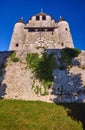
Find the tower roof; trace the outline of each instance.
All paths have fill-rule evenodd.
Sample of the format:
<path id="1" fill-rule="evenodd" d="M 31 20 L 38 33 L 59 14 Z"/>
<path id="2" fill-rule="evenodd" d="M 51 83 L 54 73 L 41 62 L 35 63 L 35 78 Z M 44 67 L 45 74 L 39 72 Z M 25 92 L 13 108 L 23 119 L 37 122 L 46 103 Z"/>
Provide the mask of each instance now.
<path id="1" fill-rule="evenodd" d="M 38 13 L 40 14 L 36 14 L 36 16 L 45 16 L 48 15 L 43 12 Z"/>
<path id="2" fill-rule="evenodd" d="M 50 16 L 52 20 L 53 18 L 51 16 L 45 13 L 41 10 L 42 11 L 34 16 Z"/>
<path id="3" fill-rule="evenodd" d="M 23 23 L 24 23 L 23 17 L 22 16 L 18 22 Z"/>
<path id="4" fill-rule="evenodd" d="M 64 21 L 66 21 L 61 17 L 63 16 L 60 16 L 59 21 L 59 22 Z"/>

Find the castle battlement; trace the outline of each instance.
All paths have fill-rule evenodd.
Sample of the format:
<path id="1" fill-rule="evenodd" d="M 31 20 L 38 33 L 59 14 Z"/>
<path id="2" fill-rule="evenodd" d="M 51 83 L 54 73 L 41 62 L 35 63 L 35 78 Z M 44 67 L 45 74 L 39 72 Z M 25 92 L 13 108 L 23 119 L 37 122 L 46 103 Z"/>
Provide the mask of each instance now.
<path id="1" fill-rule="evenodd" d="M 63 19 L 61 16 L 57 23 L 50 15 L 43 13 L 45 12 L 40 12 L 42 13 L 36 14 L 36 15 L 31 17 L 26 24 L 24 22 L 22 18 L 15 24 L 11 40 L 9 50 L 29 50 L 38 51 L 44 49 L 42 48 L 53 49 L 61 49 L 65 47 L 69 47 L 72 48 L 74 47 L 70 30 L 69 25 L 67 21 L 63 20 Z"/>

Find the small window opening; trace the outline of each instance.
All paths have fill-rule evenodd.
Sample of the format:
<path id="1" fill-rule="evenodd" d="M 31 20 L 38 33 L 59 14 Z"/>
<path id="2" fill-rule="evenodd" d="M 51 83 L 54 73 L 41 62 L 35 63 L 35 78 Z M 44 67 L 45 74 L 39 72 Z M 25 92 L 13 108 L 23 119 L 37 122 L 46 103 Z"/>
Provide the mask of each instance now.
<path id="1" fill-rule="evenodd" d="M 44 28 L 40 28 L 39 27 L 38 32 L 45 32 L 45 29 Z"/>
<path id="2" fill-rule="evenodd" d="M 42 16 L 42 20 L 46 20 L 46 16 Z"/>
<path id="3" fill-rule="evenodd" d="M 61 43 L 62 46 L 64 46 L 64 43 Z"/>
<path id="4" fill-rule="evenodd" d="M 66 32 L 68 29 L 69 28 L 65 28 Z"/>
<path id="5" fill-rule="evenodd" d="M 48 28 L 47 31 L 53 31 L 51 32 L 55 31 L 51 28 Z"/>
<path id="6" fill-rule="evenodd" d="M 36 21 L 39 21 L 40 19 L 40 17 L 38 16 L 36 16 Z"/>
<path id="7" fill-rule="evenodd" d="M 30 32 L 35 32 L 37 31 L 33 28 L 31 28 L 27 31 Z"/>
<path id="8" fill-rule="evenodd" d="M 18 47 L 19 45 L 17 42 L 15 46 Z"/>

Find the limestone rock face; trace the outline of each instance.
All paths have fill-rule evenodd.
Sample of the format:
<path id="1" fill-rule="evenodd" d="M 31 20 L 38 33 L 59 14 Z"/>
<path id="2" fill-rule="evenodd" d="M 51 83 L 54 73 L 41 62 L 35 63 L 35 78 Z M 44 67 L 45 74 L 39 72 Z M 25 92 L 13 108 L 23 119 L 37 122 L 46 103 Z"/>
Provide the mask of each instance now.
<path id="1" fill-rule="evenodd" d="M 85 100 L 85 53 L 83 50 L 82 52 L 78 57 L 73 60 L 73 66 L 68 70 L 62 70 L 57 67 L 55 69 L 53 73 L 54 77 L 54 82 L 52 88 L 49 89 L 49 95 L 45 96 L 36 95 L 33 89 L 32 88 L 33 78 L 33 74 L 27 65 L 26 60 L 27 53 L 29 53 L 29 51 L 16 51 L 16 57 L 20 58 L 18 62 L 14 62 L 10 59 L 10 55 L 14 52 L 10 51 L 8 52 L 0 52 L 0 98 L 10 99 L 14 99 L 31 100 L 39 100 L 51 102 L 54 101 L 63 102 L 76 102 L 74 101 L 80 102 L 84 102 Z M 50 49 L 52 50 L 46 50 L 49 52 L 47 53 L 54 52 L 55 54 L 56 63 L 58 63 L 58 59 L 60 56 L 60 50 L 54 50 Z M 36 82 L 38 82 L 37 79 Z M 81 64 L 78 64 L 79 63 Z"/>

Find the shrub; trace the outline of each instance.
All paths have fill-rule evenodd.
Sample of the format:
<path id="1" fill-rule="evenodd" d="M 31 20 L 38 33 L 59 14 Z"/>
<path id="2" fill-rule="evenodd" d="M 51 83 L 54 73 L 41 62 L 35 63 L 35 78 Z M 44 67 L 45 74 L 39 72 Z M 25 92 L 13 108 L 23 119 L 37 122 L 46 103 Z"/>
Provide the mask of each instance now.
<path id="1" fill-rule="evenodd" d="M 16 57 L 16 53 L 15 52 L 10 55 L 11 61 L 16 62 L 20 61 L 18 60 L 20 59 Z"/>
<path id="2" fill-rule="evenodd" d="M 20 59 L 15 57 L 13 60 L 13 62 L 18 62 L 19 60 Z"/>
<path id="3" fill-rule="evenodd" d="M 28 64 L 31 69 L 36 70 L 34 69 L 38 66 L 38 62 L 39 63 L 41 59 L 40 59 L 38 54 L 36 53 L 30 53 L 32 54 L 28 53 L 26 59 L 26 60 Z"/>
<path id="4" fill-rule="evenodd" d="M 2 69 L 6 67 L 8 65 L 6 63 L 2 63 L 0 68 Z"/>
<path id="5" fill-rule="evenodd" d="M 65 70 L 66 68 L 66 66 L 62 65 L 61 65 L 57 67 L 61 70 Z"/>
<path id="6" fill-rule="evenodd" d="M 47 92 L 49 91 L 46 91 L 40 95 L 44 96 L 50 94 Z"/>
<path id="7" fill-rule="evenodd" d="M 64 48 L 63 50 L 62 48 L 62 53 L 68 56 L 69 57 L 73 57 L 71 58 L 76 57 L 82 52 L 78 49 L 74 48 L 73 48 Z"/>
<path id="8" fill-rule="evenodd" d="M 59 60 L 61 64 L 63 64 L 67 66 L 71 65 L 72 59 L 78 56 L 81 52 L 79 49 L 73 48 L 64 48 L 63 50 L 62 48 L 61 55 L 61 56 Z"/>
<path id="9" fill-rule="evenodd" d="M 3 73 L 1 69 L 0 71 L 0 75 L 1 77 Z"/>
<path id="10" fill-rule="evenodd" d="M 3 69 L 8 65 L 6 63 L 2 63 L 0 67 L 0 76 L 4 75 L 3 74 Z"/>
<path id="11" fill-rule="evenodd" d="M 52 53 L 48 54 L 44 52 L 40 58 L 39 55 L 37 53 L 27 54 L 26 60 L 29 66 L 33 71 L 34 74 L 36 78 L 40 79 L 39 80 L 43 85 L 45 89 L 44 90 L 49 88 L 51 85 L 54 79 L 53 75 L 53 71 L 55 67 L 56 64 L 55 63 L 54 53 Z"/>

